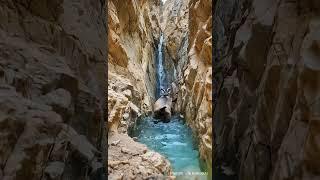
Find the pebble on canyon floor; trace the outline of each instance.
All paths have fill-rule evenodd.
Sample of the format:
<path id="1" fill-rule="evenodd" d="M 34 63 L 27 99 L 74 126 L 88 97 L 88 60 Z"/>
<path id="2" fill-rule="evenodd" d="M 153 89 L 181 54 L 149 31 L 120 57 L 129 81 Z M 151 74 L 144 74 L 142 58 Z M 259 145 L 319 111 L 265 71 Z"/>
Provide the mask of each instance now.
<path id="1" fill-rule="evenodd" d="M 122 148 L 121 151 L 122 153 L 129 154 L 130 152 L 130 150 L 126 148 Z"/>
<path id="2" fill-rule="evenodd" d="M 117 140 L 112 142 L 111 143 L 112 146 L 116 146 L 120 141 L 121 140 Z"/>

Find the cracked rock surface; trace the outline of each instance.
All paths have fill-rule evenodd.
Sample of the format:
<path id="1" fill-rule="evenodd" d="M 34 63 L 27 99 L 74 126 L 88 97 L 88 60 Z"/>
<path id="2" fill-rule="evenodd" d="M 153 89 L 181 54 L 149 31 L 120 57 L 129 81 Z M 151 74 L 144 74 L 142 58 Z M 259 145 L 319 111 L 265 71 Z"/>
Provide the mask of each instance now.
<path id="1" fill-rule="evenodd" d="M 109 179 L 146 179 L 150 178 L 159 179 L 174 179 L 170 165 L 169 161 L 162 156 L 160 154 L 150 150 L 144 145 L 135 141 L 127 135 L 123 134 L 112 134 L 108 139 L 108 169 Z M 166 175 L 166 177 L 163 176 Z"/>
<path id="2" fill-rule="evenodd" d="M 158 153 L 149 150 L 145 145 L 134 141 L 134 139 L 128 136 L 128 132 L 136 123 L 140 115 L 152 114 L 152 106 L 155 102 L 156 74 L 155 68 L 157 44 L 160 34 L 159 16 L 160 6 L 160 2 L 155 0 L 145 1 L 135 0 L 125 3 L 121 1 L 109 0 L 108 3 L 108 68 L 108 110 L 107 124 L 106 128 L 108 133 L 108 166 L 107 170 L 109 179 L 156 179 L 171 178 L 172 172 L 170 162 Z"/>
<path id="3" fill-rule="evenodd" d="M 214 115 L 215 153 L 215 161 L 217 165 L 222 164 L 238 173 L 239 179 L 248 180 L 260 179 L 265 180 L 304 179 L 320 179 L 320 167 L 319 163 L 320 145 L 319 136 L 320 104 L 320 75 L 319 66 L 320 2 L 315 0 L 290 2 L 280 0 L 226 1 L 216 0 L 213 28 L 214 47 L 214 67 L 215 95 L 217 102 Z"/>
<path id="4" fill-rule="evenodd" d="M 212 4 L 212 0 L 188 0 L 184 1 L 178 0 L 167 0 L 164 5 L 164 10 L 162 16 L 162 26 L 165 36 L 165 66 L 169 77 L 167 81 L 177 84 L 178 93 L 177 94 L 177 101 L 174 105 L 174 111 L 183 114 L 188 124 L 191 128 L 195 136 L 199 143 L 199 148 L 200 158 L 205 161 L 208 169 L 209 177 L 211 176 L 212 152 L 213 152 L 212 115 L 212 34 L 212 15 L 211 10 Z"/>
<path id="5" fill-rule="evenodd" d="M 104 109 L 104 88 L 106 49 L 105 7 L 100 1 L 94 2 L 86 0 L 64 1 L 57 0 L 33 1 L 17 1 L 5 0 L 0 2 L 0 130 L 0 179 L 8 180 L 13 179 L 84 179 L 96 176 L 99 169 L 103 169 L 103 159 L 106 159 L 103 146 L 106 142 L 103 125 Z"/>

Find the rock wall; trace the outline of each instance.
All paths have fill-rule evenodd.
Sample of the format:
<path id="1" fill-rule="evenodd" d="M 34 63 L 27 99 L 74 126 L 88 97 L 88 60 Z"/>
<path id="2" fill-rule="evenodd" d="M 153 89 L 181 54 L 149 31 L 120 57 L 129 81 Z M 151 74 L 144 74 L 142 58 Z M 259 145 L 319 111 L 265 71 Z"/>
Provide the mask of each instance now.
<path id="1" fill-rule="evenodd" d="M 206 163 L 211 177 L 212 151 L 212 67 L 212 37 L 211 33 L 212 29 L 212 1 L 208 0 L 192 0 L 188 1 L 174 0 L 169 0 L 164 4 L 166 11 L 163 12 L 163 22 L 162 26 L 164 30 L 166 41 L 167 56 L 165 61 L 170 61 L 174 64 L 176 71 L 172 73 L 176 77 L 174 80 L 179 87 L 178 98 L 175 107 L 175 111 L 180 112 L 184 115 L 187 122 L 193 131 L 199 141 L 199 146 L 200 156 Z"/>
<path id="2" fill-rule="evenodd" d="M 172 176 L 172 170 L 169 161 L 164 157 L 158 153 L 150 150 L 143 144 L 136 142 L 126 134 L 114 134 L 108 138 L 108 179 L 129 179 L 133 180 L 138 179 L 174 179 L 174 176 Z"/>
<path id="3" fill-rule="evenodd" d="M 72 1 L 49 0 L 45 1 L 17 1 L 5 0 L 0 2 L 0 138 L 0 179 L 85 179 L 97 177 L 103 178 L 105 149 L 106 144 L 104 130 L 104 101 L 105 77 L 106 41 L 105 4 L 101 1 L 78 0 Z"/>
<path id="4" fill-rule="evenodd" d="M 187 59 L 188 30 L 189 5 L 189 0 L 184 1 L 178 0 L 167 0 L 163 6 L 163 10 L 161 16 L 162 17 L 161 28 L 164 34 L 165 39 L 164 44 L 164 66 L 166 70 L 168 83 L 175 82 L 179 74 L 181 74 L 182 68 L 185 63 Z"/>
<path id="5" fill-rule="evenodd" d="M 112 179 L 125 179 L 160 178 L 164 175 L 172 176 L 172 172 L 169 161 L 158 153 L 148 150 L 146 146 L 134 141 L 131 137 L 128 136 L 128 132 L 136 123 L 137 118 L 143 115 L 151 115 L 153 105 L 155 101 L 156 85 L 156 54 L 158 42 L 160 35 L 160 26 L 159 22 L 160 2 L 155 0 L 150 1 L 134 0 L 127 1 L 109 0 L 108 3 L 108 111 L 108 120 L 107 124 L 108 138 L 108 176 Z"/>
<path id="6" fill-rule="evenodd" d="M 319 58 L 320 48 L 319 43 L 320 25 L 320 2 L 315 0 L 302 1 L 258 0 L 249 1 L 243 0 L 237 1 L 233 0 L 227 1 L 218 0 L 215 7 L 214 20 L 214 61 L 215 95 L 217 103 L 214 113 L 215 155 L 215 164 L 225 166 L 232 169 L 242 180 L 269 179 L 319 179 L 320 171 L 319 157 L 320 153 L 319 131 L 320 109 L 320 69 Z"/>
<path id="7" fill-rule="evenodd" d="M 108 131 L 126 133 L 129 125 L 134 124 L 135 119 L 141 114 L 152 112 L 152 106 L 155 101 L 156 83 L 156 65 L 155 67 L 157 43 L 155 40 L 159 39 L 160 32 L 158 15 L 160 10 L 158 1 L 128 1 L 128 3 L 124 3 L 120 1 L 109 1 L 108 8 L 108 110 Z"/>

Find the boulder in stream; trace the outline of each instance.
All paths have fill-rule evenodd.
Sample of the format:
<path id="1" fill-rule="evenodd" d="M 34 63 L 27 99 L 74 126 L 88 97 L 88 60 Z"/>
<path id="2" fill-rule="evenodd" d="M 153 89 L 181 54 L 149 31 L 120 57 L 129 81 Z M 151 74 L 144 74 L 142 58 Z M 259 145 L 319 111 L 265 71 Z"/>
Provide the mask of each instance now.
<path id="1" fill-rule="evenodd" d="M 171 114 L 172 98 L 168 95 L 163 95 L 155 102 L 154 107 L 154 118 L 159 119 L 160 119 L 164 122 L 169 122 L 170 117 L 171 119 Z"/>

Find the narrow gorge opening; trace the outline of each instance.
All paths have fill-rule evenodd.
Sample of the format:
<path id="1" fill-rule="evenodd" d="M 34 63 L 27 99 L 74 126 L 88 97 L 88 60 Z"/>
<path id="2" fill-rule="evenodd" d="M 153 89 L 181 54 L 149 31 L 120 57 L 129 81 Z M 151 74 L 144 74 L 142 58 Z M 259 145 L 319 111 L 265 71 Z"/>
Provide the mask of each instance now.
<path id="1" fill-rule="evenodd" d="M 211 12 L 212 2 L 208 0 L 168 0 L 164 2 L 159 0 L 141 1 L 129 1 L 125 4 L 115 0 L 110 0 L 108 8 L 109 35 L 108 40 L 108 110 L 108 169 L 108 176 L 112 179 L 122 178 L 127 179 L 140 179 L 169 176 L 165 178 L 196 179 L 212 179 L 212 174 L 212 95 L 211 40 L 212 18 Z"/>
<path id="2" fill-rule="evenodd" d="M 0 0 L 0 179 L 9 180 L 89 180 L 197 179 L 188 173 L 208 172 L 208 176 L 200 176 L 198 179 L 231 180 L 320 180 L 320 0 L 295 1 L 259 0 L 108 0 L 46 0 L 42 1 L 22 0 Z M 184 176 L 179 176 L 181 171 L 188 171 Z"/>
<path id="3" fill-rule="evenodd" d="M 159 153 L 169 160 L 172 168 L 177 179 L 201 179 L 206 180 L 207 168 L 205 163 L 200 159 L 198 147 L 198 142 L 190 127 L 187 125 L 183 115 L 178 112 L 174 112 L 172 105 L 170 106 L 171 117 L 165 121 L 160 118 L 155 118 L 154 115 L 144 116 L 140 117 L 129 131 L 129 135 L 133 138 L 137 139 L 137 141 L 146 145 L 150 149 Z M 166 39 L 165 38 L 163 32 L 161 32 L 156 55 L 156 80 L 157 84 L 156 91 L 156 96 L 158 101 L 168 96 L 169 91 L 173 91 L 171 83 L 168 83 L 166 76 L 167 71 L 164 65 L 165 61 L 163 56 L 165 49 L 163 47 Z"/>

